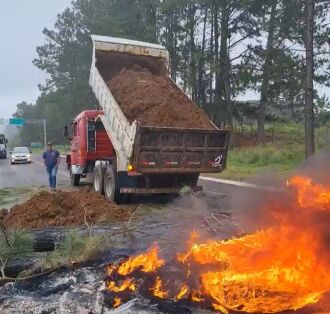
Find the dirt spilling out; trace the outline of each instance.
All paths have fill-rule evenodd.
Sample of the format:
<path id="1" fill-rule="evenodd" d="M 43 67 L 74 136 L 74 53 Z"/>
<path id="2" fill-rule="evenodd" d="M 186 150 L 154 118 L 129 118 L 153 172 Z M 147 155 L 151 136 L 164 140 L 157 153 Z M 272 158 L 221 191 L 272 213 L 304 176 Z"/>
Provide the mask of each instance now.
<path id="1" fill-rule="evenodd" d="M 139 121 L 142 125 L 147 126 L 172 127 L 193 128 L 206 129 L 214 129 L 214 127 L 205 113 L 194 104 L 175 84 L 168 76 L 162 75 L 154 75 L 147 68 L 146 70 L 136 65 L 130 69 L 124 68 L 111 79 L 107 83 L 116 100 L 127 118 L 131 123 L 135 120 Z"/>
<path id="2" fill-rule="evenodd" d="M 94 192 L 84 190 L 77 192 L 67 192 L 61 191 L 54 193 L 43 191 L 33 197 L 24 203 L 13 207 L 8 214 L 3 217 L 3 221 L 7 227 L 27 228 L 27 229 L 48 227 L 55 226 L 77 226 L 84 225 L 86 220 L 88 224 L 98 224 L 113 221 L 121 221 L 126 220 L 130 217 L 132 209 L 128 206 L 121 206 L 107 202 L 104 197 Z"/>

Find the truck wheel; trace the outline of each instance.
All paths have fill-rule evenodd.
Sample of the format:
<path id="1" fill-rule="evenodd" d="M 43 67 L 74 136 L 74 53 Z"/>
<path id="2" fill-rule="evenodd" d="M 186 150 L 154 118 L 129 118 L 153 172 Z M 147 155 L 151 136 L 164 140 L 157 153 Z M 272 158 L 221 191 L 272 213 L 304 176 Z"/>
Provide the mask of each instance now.
<path id="1" fill-rule="evenodd" d="M 120 202 L 120 193 L 118 192 L 118 188 L 116 184 L 117 179 L 116 177 L 116 173 L 113 166 L 109 166 L 106 170 L 104 178 L 104 192 L 106 199 L 110 202 Z"/>
<path id="2" fill-rule="evenodd" d="M 79 186 L 80 182 L 80 177 L 82 177 L 78 174 L 73 174 L 71 170 L 70 171 L 70 177 L 71 185 L 75 186 Z"/>
<path id="3" fill-rule="evenodd" d="M 103 195 L 104 193 L 104 177 L 106 169 L 105 167 L 100 166 L 96 166 L 94 169 L 94 176 L 93 185 L 94 191 L 99 193 Z"/>

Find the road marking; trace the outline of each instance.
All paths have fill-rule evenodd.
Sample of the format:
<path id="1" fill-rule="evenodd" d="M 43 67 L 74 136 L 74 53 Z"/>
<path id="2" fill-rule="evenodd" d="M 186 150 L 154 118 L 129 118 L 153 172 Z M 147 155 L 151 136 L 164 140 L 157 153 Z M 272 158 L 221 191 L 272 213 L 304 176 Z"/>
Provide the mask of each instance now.
<path id="1" fill-rule="evenodd" d="M 59 174 L 68 178 L 70 178 L 70 176 L 66 173 L 60 170 L 58 172 Z M 40 162 L 33 159 L 33 162 L 43 167 L 45 167 L 43 163 Z"/>
<path id="2" fill-rule="evenodd" d="M 280 189 L 273 187 L 261 186 L 254 184 L 250 183 L 242 182 L 237 181 L 220 179 L 209 177 L 202 176 L 198 178 L 203 181 L 207 181 L 217 183 L 242 187 L 257 189 L 266 190 L 276 191 L 280 191 Z"/>

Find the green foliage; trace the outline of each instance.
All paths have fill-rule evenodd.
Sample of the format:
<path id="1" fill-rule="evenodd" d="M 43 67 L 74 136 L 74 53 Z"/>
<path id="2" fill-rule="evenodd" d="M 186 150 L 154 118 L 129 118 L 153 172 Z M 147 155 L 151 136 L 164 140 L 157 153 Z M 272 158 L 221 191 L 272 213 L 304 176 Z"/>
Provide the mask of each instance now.
<path id="1" fill-rule="evenodd" d="M 4 279 L 5 275 L 4 269 L 6 265 L 7 265 L 8 261 L 22 257 L 27 256 L 33 252 L 33 248 L 34 240 L 32 236 L 25 231 L 15 229 L 8 232 L 8 239 L 0 230 L 0 269 L 1 275 Z"/>
<path id="2" fill-rule="evenodd" d="M 292 123 L 274 123 L 270 124 L 265 125 L 265 131 L 275 135 L 296 143 L 303 143 L 304 139 L 304 127 L 302 124 Z"/>
<path id="3" fill-rule="evenodd" d="M 54 145 L 53 148 L 54 149 L 61 153 L 65 154 L 68 151 L 70 147 L 66 145 Z M 32 155 L 36 156 L 37 155 L 41 155 L 44 151 L 45 150 L 42 146 L 42 148 L 30 148 L 32 152 Z"/>
<path id="4" fill-rule="evenodd" d="M 227 179 L 242 180 L 262 172 L 273 170 L 279 172 L 286 172 L 292 170 L 304 160 L 304 148 L 303 144 L 283 145 L 268 144 L 270 145 L 254 147 L 232 149 L 229 153 L 227 167 L 226 171 L 215 176 Z"/>
<path id="5" fill-rule="evenodd" d="M 262 147 L 245 148 L 237 149 L 233 149 L 229 156 L 229 165 L 238 166 L 238 165 L 255 167 L 278 167 L 282 170 L 289 169 L 293 166 L 303 161 L 304 157 L 304 153 L 302 145 L 294 145 L 279 147 L 272 145 L 266 145 Z"/>
<path id="6" fill-rule="evenodd" d="M 89 260 L 106 249 L 109 242 L 108 238 L 105 236 L 95 236 L 81 237 L 76 230 L 72 232 L 68 233 L 64 239 L 54 251 L 46 254 L 41 264 L 41 269 L 50 269 L 57 268 L 64 265 L 70 265 L 73 263 L 77 263 Z"/>
<path id="7" fill-rule="evenodd" d="M 290 123 L 278 123 L 266 124 L 265 128 L 269 143 L 265 145 L 258 147 L 253 146 L 249 147 L 238 147 L 230 149 L 228 158 L 228 162 L 226 171 L 220 174 L 214 176 L 229 179 L 240 180 L 264 171 L 271 170 L 275 170 L 279 172 L 286 172 L 292 170 L 304 161 L 304 125 L 292 122 Z M 316 142 L 318 151 L 330 148 L 330 126 L 323 126 L 315 129 Z M 243 134 L 250 134 L 251 138 L 255 135 L 256 129 L 256 125 L 252 126 L 252 130 L 253 134 L 251 136 L 251 126 L 243 125 Z M 236 131 L 241 132 L 241 126 Z"/>
<path id="8" fill-rule="evenodd" d="M 33 187 L 21 187 L 17 188 L 8 188 L 0 189 L 0 202 L 1 206 L 5 206 L 9 204 L 14 204 L 18 202 L 21 197 L 25 197 L 31 193 L 33 192 Z"/>
<path id="9" fill-rule="evenodd" d="M 16 116 L 28 118 L 47 118 L 49 139 L 58 144 L 64 143 L 63 126 L 70 123 L 81 110 L 96 108 L 98 105 L 88 85 L 89 72 L 92 52 L 91 34 L 120 37 L 159 43 L 165 45 L 171 56 L 171 76 L 180 83 L 186 92 L 209 114 L 211 119 L 216 122 L 230 121 L 233 115 L 241 122 L 247 118 L 251 118 L 251 114 L 233 107 L 233 98 L 249 89 L 259 90 L 263 76 L 266 51 L 264 36 L 269 30 L 271 6 L 276 1 L 276 21 L 273 47 L 271 47 L 270 82 L 267 95 L 267 115 L 272 116 L 288 117 L 289 121 L 302 119 L 303 92 L 305 79 L 304 68 L 304 47 L 305 17 L 303 0 L 250 0 L 220 1 L 212 0 L 202 1 L 180 0 L 74 0 L 68 8 L 58 15 L 57 21 L 52 29 L 44 29 L 45 42 L 37 48 L 37 57 L 33 62 L 38 68 L 46 73 L 48 78 L 45 84 L 40 87 L 42 93 L 34 105 L 23 103 L 19 104 Z M 316 28 L 315 80 L 322 85 L 329 83 L 329 59 L 327 55 L 329 48 L 327 21 L 329 17 L 329 4 L 325 1 L 318 1 L 316 7 Z M 20 143 L 26 145 L 31 142 L 42 141 L 41 127 L 37 125 L 27 125 L 22 127 Z M 320 120 L 327 121 L 327 112 L 323 110 Z"/>
<path id="10" fill-rule="evenodd" d="M 184 186 L 184 188 L 183 186 L 179 192 L 179 195 L 182 197 L 186 195 L 188 195 L 192 193 L 191 188 L 188 186 Z"/>

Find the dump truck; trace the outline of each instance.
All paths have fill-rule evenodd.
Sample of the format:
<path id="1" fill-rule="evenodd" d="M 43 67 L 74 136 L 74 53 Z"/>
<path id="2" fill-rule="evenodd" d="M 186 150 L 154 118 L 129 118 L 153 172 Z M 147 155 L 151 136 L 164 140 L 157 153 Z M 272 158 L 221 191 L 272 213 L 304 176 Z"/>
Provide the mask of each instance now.
<path id="1" fill-rule="evenodd" d="M 7 157 L 7 146 L 8 140 L 6 138 L 5 134 L 0 134 L 0 159 L 6 159 Z"/>
<path id="2" fill-rule="evenodd" d="M 92 35 L 93 53 L 89 82 L 98 102 L 98 109 L 82 111 L 72 122 L 71 149 L 66 158 L 72 185 L 79 185 L 80 179 L 89 175 L 93 180 L 94 190 L 105 195 L 108 200 L 118 202 L 127 196 L 135 194 L 178 194 L 183 187 L 189 187 L 195 190 L 201 190 L 197 185 L 200 173 L 218 173 L 223 171 L 226 166 L 230 133 L 229 129 L 218 129 L 207 117 L 188 97 L 169 76 L 170 59 L 168 51 L 162 46 L 154 44 L 124 39 Z M 146 77 L 128 82 L 119 77 L 137 68 L 141 71 L 137 75 Z M 148 94 L 156 93 L 152 90 L 153 82 L 158 80 L 163 86 L 162 93 L 148 100 Z M 147 117 L 151 115 L 152 111 L 158 122 L 149 124 Z M 139 107 L 129 108 L 132 102 L 137 102 Z M 172 107 L 165 103 L 158 105 L 159 100 L 170 102 Z M 166 125 L 166 116 L 172 116 L 172 120 Z M 187 114 L 195 118 L 185 120 Z M 124 106 L 125 100 L 129 96 L 130 101 Z M 144 92 L 144 96 L 139 100 L 140 92 Z M 120 90 L 120 86 L 126 83 L 126 87 Z M 202 121 L 201 127 L 194 122 Z M 69 136 L 68 126 L 64 133 Z M 182 112 L 181 104 L 186 106 Z"/>

